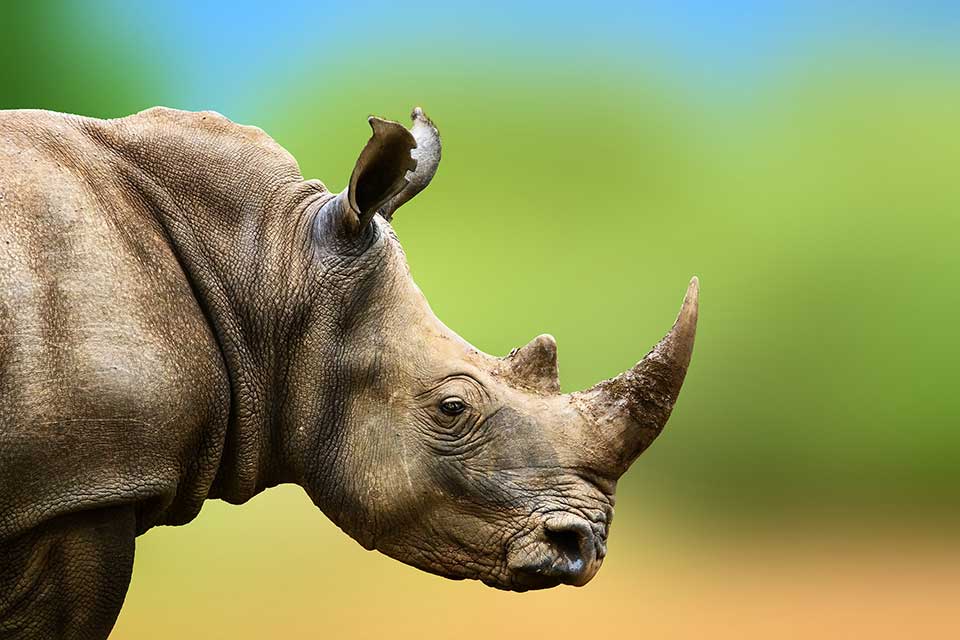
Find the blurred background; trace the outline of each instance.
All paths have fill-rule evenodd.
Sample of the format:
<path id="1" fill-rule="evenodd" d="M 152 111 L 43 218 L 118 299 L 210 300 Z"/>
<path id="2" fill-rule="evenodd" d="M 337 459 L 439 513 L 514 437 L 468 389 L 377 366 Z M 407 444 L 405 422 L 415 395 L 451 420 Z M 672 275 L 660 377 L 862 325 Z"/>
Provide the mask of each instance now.
<path id="1" fill-rule="evenodd" d="M 220 112 L 236 121 L 262 127 L 297 158 L 304 175 L 341 190 L 370 131 L 364 119 L 371 113 L 402 120 L 421 104 L 444 136 L 444 158 L 433 185 L 398 214 L 395 224 L 416 278 L 440 318 L 487 353 L 504 354 L 543 331 L 557 336 L 564 390 L 582 388 L 631 366 L 671 326 L 690 275 L 702 278 L 701 321 L 692 367 L 668 429 L 622 481 L 607 563 L 589 586 L 516 595 L 436 578 L 361 548 L 332 526 L 297 487 L 278 487 L 239 508 L 212 501 L 188 527 L 154 529 L 139 539 L 134 578 L 115 638 L 580 637 L 949 637 L 960 631 L 960 402 L 956 316 L 960 309 L 960 11 L 955 3 L 513 3 L 270 3 L 114 2 L 15 3 L 3 9 L 0 49 L 0 108 L 33 107 L 115 118 L 155 105 Z"/>

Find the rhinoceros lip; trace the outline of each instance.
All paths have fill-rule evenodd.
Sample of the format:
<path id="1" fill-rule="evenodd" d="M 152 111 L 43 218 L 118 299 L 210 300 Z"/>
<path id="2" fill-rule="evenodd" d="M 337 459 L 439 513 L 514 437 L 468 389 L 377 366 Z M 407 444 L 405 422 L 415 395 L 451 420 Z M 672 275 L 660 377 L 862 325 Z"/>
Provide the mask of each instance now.
<path id="1" fill-rule="evenodd" d="M 596 560 L 589 565 L 582 559 L 571 561 L 561 558 L 544 558 L 541 562 L 519 567 L 511 568 L 510 581 L 510 589 L 517 591 L 537 590 L 551 588 L 564 584 L 575 586 L 584 586 L 595 576 L 603 560 Z"/>
<path id="2" fill-rule="evenodd" d="M 539 590 L 552 588 L 562 584 L 562 580 L 556 576 L 547 576 L 541 574 L 522 572 L 513 573 L 509 589 L 514 591 L 521 592 L 532 590 Z"/>

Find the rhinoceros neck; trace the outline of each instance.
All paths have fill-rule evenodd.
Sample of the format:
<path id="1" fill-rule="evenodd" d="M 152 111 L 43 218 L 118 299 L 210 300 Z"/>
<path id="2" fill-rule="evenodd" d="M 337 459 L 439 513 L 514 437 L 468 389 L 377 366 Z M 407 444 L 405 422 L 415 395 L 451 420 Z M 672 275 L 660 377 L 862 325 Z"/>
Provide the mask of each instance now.
<path id="1" fill-rule="evenodd" d="M 296 343 L 301 324 L 295 298 L 304 266 L 302 238 L 306 237 L 304 209 L 329 194 L 320 182 L 303 180 L 293 159 L 261 130 L 239 126 L 216 114 L 154 109 L 127 118 L 100 124 L 97 133 L 121 156 L 125 182 L 147 206 L 162 228 L 218 342 L 231 387 L 230 411 L 221 462 L 209 496 L 240 504 L 268 486 L 289 480 L 280 446 L 288 371 L 286 345 Z"/>

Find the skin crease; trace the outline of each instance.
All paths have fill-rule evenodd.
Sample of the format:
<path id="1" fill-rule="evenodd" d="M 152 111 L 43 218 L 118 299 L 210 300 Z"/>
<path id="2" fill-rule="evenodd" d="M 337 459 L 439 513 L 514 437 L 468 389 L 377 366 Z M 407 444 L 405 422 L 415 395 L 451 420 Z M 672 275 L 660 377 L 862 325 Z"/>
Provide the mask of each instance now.
<path id="1" fill-rule="evenodd" d="M 439 135 L 421 111 L 415 109 L 413 128 L 372 118 L 373 135 L 361 153 L 346 191 L 331 195 L 320 181 L 303 180 L 294 160 L 260 129 L 236 125 L 220 115 L 156 108 L 122 119 L 105 121 L 40 111 L 0 111 L 0 386 L 0 638 L 104 638 L 112 628 L 129 583 L 135 537 L 155 526 L 187 524 L 211 497 L 241 504 L 266 488 L 290 481 L 303 487 L 318 507 L 360 544 L 432 573 L 517 591 L 590 581 L 604 559 L 617 479 L 663 428 L 686 373 L 696 327 L 696 280 L 672 332 L 635 368 L 582 393 L 560 395 L 555 341 L 544 335 L 502 359 L 479 352 L 438 320 L 410 276 L 403 251 L 388 219 L 430 181 L 440 158 Z"/>

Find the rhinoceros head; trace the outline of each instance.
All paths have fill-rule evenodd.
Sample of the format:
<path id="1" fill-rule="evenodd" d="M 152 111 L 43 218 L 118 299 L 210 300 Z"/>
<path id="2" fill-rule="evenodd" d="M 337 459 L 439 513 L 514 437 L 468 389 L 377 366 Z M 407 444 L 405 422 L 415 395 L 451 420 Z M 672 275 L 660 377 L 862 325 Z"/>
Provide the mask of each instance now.
<path id="1" fill-rule="evenodd" d="M 318 505 L 359 542 L 416 567 L 452 578 L 474 578 L 499 588 L 522 590 L 588 582 L 604 560 L 617 480 L 660 433 L 677 398 L 690 360 L 697 323 L 698 283 L 692 280 L 674 328 L 633 369 L 584 391 L 562 395 L 558 376 L 557 345 L 552 337 L 544 334 L 501 358 L 477 350 L 438 320 L 411 278 L 403 252 L 388 220 L 400 205 L 428 184 L 440 160 L 440 140 L 435 126 L 417 108 L 411 131 L 396 123 L 371 117 L 373 135 L 359 157 L 348 188 L 322 205 L 315 218 L 317 256 L 350 283 L 337 303 L 336 346 L 324 348 L 324 366 L 334 371 L 324 380 L 337 391 L 328 419 L 335 424 L 306 488 Z M 464 304 L 477 304 L 465 294 Z"/>

